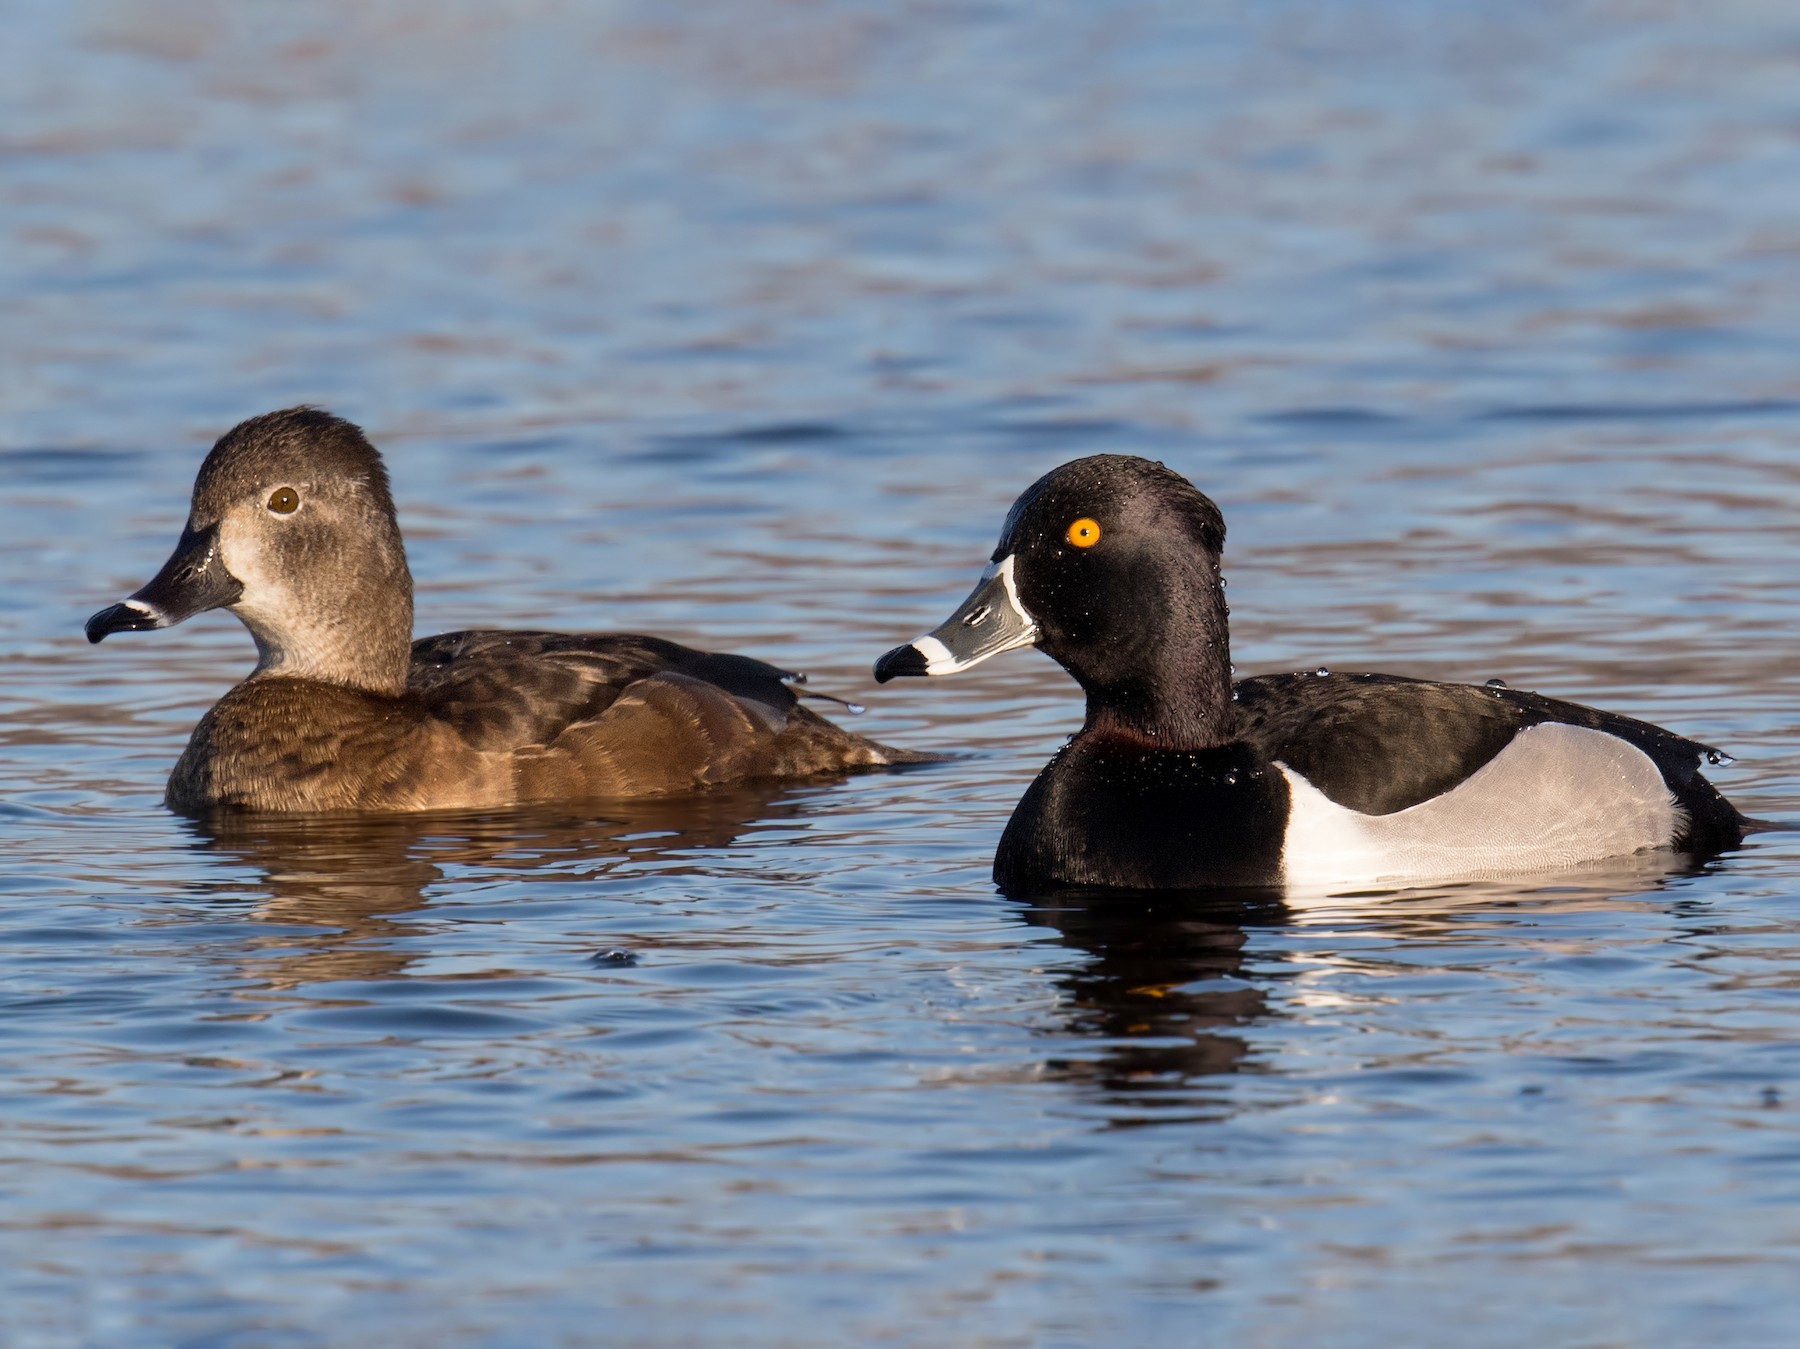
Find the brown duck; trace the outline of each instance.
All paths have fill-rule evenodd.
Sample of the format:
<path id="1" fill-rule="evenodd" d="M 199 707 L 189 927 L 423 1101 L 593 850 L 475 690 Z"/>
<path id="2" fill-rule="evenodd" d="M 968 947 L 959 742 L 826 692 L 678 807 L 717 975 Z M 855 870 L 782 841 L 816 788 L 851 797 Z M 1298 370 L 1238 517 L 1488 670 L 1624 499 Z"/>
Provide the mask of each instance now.
<path id="1" fill-rule="evenodd" d="M 413 588 L 383 462 L 357 426 L 320 410 L 301 407 L 250 418 L 219 439 L 197 474 L 188 524 L 169 561 L 146 586 L 87 621 L 91 643 L 119 631 L 169 627 L 205 610 L 227 607 L 250 629 L 260 655 L 256 669 L 202 718 L 170 777 L 166 801 L 177 811 L 380 812 L 504 807 L 522 803 L 668 795 L 746 779 L 806 776 L 930 758 L 852 735 L 798 703 L 792 675 L 746 656 L 706 653 L 650 636 L 471 630 L 412 640 Z"/>

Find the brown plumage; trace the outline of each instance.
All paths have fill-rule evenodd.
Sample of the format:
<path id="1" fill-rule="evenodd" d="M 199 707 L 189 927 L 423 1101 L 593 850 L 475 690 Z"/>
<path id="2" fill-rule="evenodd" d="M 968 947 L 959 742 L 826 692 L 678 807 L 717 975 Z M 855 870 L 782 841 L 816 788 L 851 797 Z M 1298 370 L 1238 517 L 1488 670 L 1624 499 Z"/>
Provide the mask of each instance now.
<path id="1" fill-rule="evenodd" d="M 495 808 L 523 803 L 668 795 L 746 779 L 807 776 L 932 758 L 856 737 L 800 705 L 786 672 L 748 657 L 701 652 L 653 637 L 493 631 L 451 633 L 410 642 L 412 586 L 382 462 L 357 427 L 321 411 L 301 407 L 244 421 L 218 442 L 198 474 L 188 526 L 164 570 L 128 600 L 93 616 L 86 628 L 91 642 L 119 630 L 167 627 L 207 608 L 229 607 L 255 636 L 260 657 L 256 670 L 203 717 L 170 777 L 167 802 L 179 811 L 341 812 Z"/>

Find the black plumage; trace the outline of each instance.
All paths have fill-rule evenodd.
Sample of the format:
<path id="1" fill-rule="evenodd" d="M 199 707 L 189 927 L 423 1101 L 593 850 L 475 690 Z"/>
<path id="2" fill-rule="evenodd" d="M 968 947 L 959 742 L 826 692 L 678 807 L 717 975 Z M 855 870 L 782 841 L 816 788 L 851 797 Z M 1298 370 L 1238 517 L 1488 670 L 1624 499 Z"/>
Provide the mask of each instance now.
<path id="1" fill-rule="evenodd" d="M 1072 885 L 1143 890 L 1274 884 L 1325 871 L 1417 876 L 1441 866 L 1459 875 L 1590 859 L 1648 846 L 1708 854 L 1738 843 L 1750 823 L 1701 775 L 1701 763 L 1720 760 L 1710 747 L 1632 718 L 1509 688 L 1440 683 L 1385 674 L 1274 674 L 1233 681 L 1220 563 L 1226 528 L 1216 504 L 1167 467 L 1134 456 L 1102 455 L 1067 463 L 1030 486 L 1010 511 L 984 581 L 946 624 L 878 661 L 876 678 L 952 673 L 1014 646 L 1034 644 L 1070 672 L 1086 694 L 1086 723 L 1038 775 L 1013 813 L 996 850 L 994 878 L 1009 893 L 1038 893 Z M 1551 723 L 1580 729 L 1580 734 L 1534 732 Z"/>

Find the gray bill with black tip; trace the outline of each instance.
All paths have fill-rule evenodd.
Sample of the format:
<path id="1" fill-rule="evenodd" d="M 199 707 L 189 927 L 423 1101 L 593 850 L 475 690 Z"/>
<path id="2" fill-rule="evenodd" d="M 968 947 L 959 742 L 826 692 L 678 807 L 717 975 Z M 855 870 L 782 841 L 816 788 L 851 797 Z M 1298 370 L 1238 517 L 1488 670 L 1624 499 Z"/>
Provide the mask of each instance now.
<path id="1" fill-rule="evenodd" d="M 944 624 L 906 645 L 891 650 L 878 660 L 873 670 L 877 681 L 883 683 L 900 676 L 936 676 L 962 671 L 1000 652 L 1034 644 L 1038 635 L 1036 622 L 1020 603 L 1013 577 L 1014 558 L 1010 556 L 984 570 L 980 584 Z"/>
<path id="2" fill-rule="evenodd" d="M 153 579 L 126 600 L 94 614 L 84 626 L 88 640 L 95 644 L 114 632 L 165 628 L 204 611 L 233 604 L 242 596 L 242 584 L 228 572 L 218 554 L 218 529 L 214 524 L 198 531 L 190 526 L 183 533 L 171 557 Z"/>

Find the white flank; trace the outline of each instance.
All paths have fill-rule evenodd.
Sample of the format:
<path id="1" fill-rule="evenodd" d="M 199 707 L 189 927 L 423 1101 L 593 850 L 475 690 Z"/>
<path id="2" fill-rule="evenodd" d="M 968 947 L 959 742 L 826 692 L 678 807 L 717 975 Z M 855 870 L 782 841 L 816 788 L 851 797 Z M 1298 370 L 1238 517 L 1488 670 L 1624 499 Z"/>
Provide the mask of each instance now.
<path id="1" fill-rule="evenodd" d="M 1629 743 L 1599 730 L 1546 722 L 1521 731 L 1500 754 L 1448 793 L 1389 815 L 1365 815 L 1332 802 L 1299 773 L 1278 763 L 1291 788 L 1291 811 L 1284 843 L 1284 879 L 1290 886 L 1348 888 L 1385 882 L 1464 879 L 1528 871 L 1566 869 L 1582 863 L 1671 844 L 1680 814 L 1653 760 Z"/>

